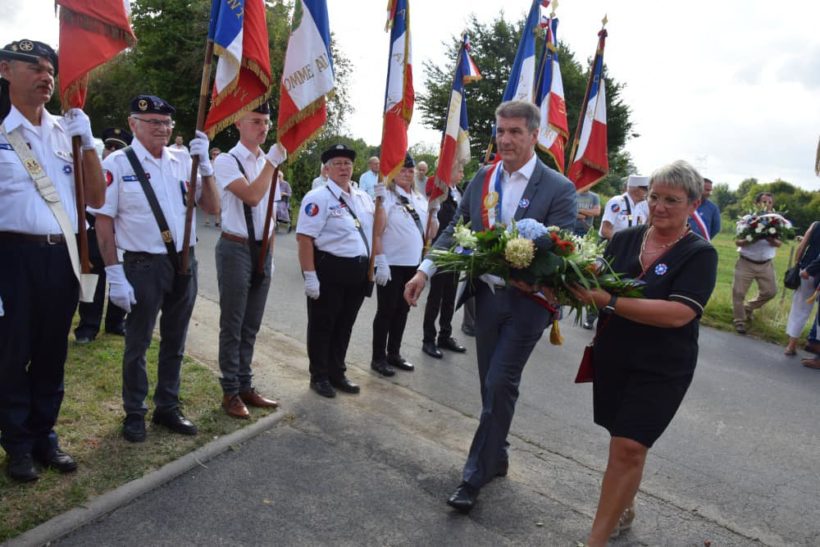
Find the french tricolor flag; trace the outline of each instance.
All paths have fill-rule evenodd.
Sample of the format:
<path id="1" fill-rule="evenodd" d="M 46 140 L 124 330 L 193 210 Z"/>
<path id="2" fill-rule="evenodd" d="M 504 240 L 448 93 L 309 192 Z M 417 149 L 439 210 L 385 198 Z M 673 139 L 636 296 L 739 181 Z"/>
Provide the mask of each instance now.
<path id="1" fill-rule="evenodd" d="M 558 169 L 562 174 L 565 170 L 565 147 L 569 134 L 562 78 L 558 57 L 557 40 L 558 19 L 552 16 L 543 23 L 546 33 L 539 80 L 536 84 L 536 103 L 541 113 L 541 119 L 538 140 L 538 147 L 552 157 Z"/>
<path id="2" fill-rule="evenodd" d="M 277 139 L 288 151 L 289 155 L 293 154 L 318 132 L 327 120 L 326 96 L 333 90 L 335 85 L 333 64 L 330 47 L 330 35 L 326 0 L 296 0 L 291 33 L 287 48 L 280 87 Z"/>
<path id="3" fill-rule="evenodd" d="M 481 79 L 481 74 L 469 54 L 470 46 L 469 39 L 465 33 L 458 55 L 456 70 L 451 91 L 448 113 L 435 179 L 435 185 L 429 196 L 430 202 L 441 201 L 446 194 L 448 187 L 452 187 L 452 176 L 455 165 L 459 164 L 463 165 L 470 161 L 471 156 L 468 129 L 468 122 L 466 98 L 464 88 L 465 84 Z"/>
<path id="4" fill-rule="evenodd" d="M 409 0 L 389 0 L 387 9 L 388 13 L 387 29 L 391 30 L 389 59 L 384 106 L 383 134 L 381 144 L 380 172 L 385 179 L 391 179 L 402 167 L 408 147 L 407 131 L 412 115 L 414 104 L 414 92 L 412 78 L 412 63 L 409 15 Z"/>
<path id="5" fill-rule="evenodd" d="M 211 104 L 204 127 L 211 137 L 218 132 L 231 124 L 245 112 L 254 109 L 268 98 L 271 76 L 268 37 L 264 0 L 213 0 L 212 5 L 208 37 L 214 46 L 214 54 L 218 56 Z"/>
<path id="6" fill-rule="evenodd" d="M 576 130 L 575 150 L 574 159 L 569 168 L 567 176 L 575 185 L 578 190 L 582 191 L 589 188 L 604 178 L 608 172 L 607 135 L 605 82 L 603 78 L 603 56 L 607 31 L 603 29 L 598 33 L 599 41 L 587 89 L 586 100 L 579 118 L 579 130 Z"/>
<path id="7" fill-rule="evenodd" d="M 535 55 L 535 34 L 540 24 L 540 8 L 549 4 L 549 0 L 533 0 L 529 14 L 525 23 L 507 85 L 501 101 L 522 100 L 533 102 L 536 60 Z"/>

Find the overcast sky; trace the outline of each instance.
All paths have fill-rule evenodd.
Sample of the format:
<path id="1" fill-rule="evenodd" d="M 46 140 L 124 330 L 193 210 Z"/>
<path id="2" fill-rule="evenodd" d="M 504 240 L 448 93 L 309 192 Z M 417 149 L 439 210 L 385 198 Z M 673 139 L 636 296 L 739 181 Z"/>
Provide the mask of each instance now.
<path id="1" fill-rule="evenodd" d="M 784 0 L 777 2 L 726 0 L 699 4 L 654 0 L 565 0 L 556 8 L 560 23 L 558 35 L 583 60 L 592 55 L 603 15 L 609 18 L 605 61 L 613 78 L 627 84 L 622 96 L 632 109 L 633 130 L 640 135 L 626 144 L 640 172 L 648 174 L 657 167 L 678 158 L 688 160 L 716 182 L 727 182 L 733 187 L 749 176 L 767 182 L 780 178 L 812 190 L 820 190 L 820 180 L 813 171 L 820 124 L 820 1 Z M 350 95 L 355 111 L 348 119 L 350 134 L 376 145 L 380 139 L 389 36 L 384 31 L 386 0 L 328 0 L 331 29 L 345 55 L 353 62 Z M 423 60 L 445 63 L 443 42 L 464 30 L 470 13 L 487 23 L 500 13 L 511 22 L 526 15 L 530 0 L 410 0 L 415 89 L 423 90 Z M 57 45 L 57 27 L 52 0 L 2 0 L 4 14 L 0 22 L 0 40 L 4 43 L 26 37 Z M 425 142 L 437 147 L 441 132 L 423 128 L 419 112 L 410 127 L 410 143 Z"/>

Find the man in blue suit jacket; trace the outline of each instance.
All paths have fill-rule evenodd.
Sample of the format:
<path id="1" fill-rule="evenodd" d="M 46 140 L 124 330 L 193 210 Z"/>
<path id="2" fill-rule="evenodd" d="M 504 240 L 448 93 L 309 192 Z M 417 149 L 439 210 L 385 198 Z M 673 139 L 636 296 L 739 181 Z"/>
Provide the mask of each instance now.
<path id="1" fill-rule="evenodd" d="M 516 280 L 507 281 L 486 275 L 475 283 L 476 309 L 476 342 L 482 401 L 482 413 L 463 472 L 462 482 L 447 503 L 465 514 L 472 509 L 481 487 L 497 476 L 506 476 L 508 465 L 507 438 L 519 392 L 518 388 L 524 366 L 551 319 L 551 314 L 527 295 L 540 289 L 551 303 L 556 301 L 550 288 L 535 287 Z M 454 219 L 432 246 L 436 249 L 450 249 L 455 225 L 460 218 L 477 232 L 497 223 L 508 224 L 522 218 L 533 218 L 548 226 L 553 225 L 572 230 L 576 215 L 576 194 L 574 185 L 563 176 L 545 166 L 535 155 L 540 116 L 538 109 L 530 102 L 510 101 L 501 104 L 496 111 L 496 144 L 502 163 L 481 169 L 467 188 Z M 436 271 L 429 255 L 406 286 L 405 297 L 411 305 L 415 305 L 428 280 Z"/>

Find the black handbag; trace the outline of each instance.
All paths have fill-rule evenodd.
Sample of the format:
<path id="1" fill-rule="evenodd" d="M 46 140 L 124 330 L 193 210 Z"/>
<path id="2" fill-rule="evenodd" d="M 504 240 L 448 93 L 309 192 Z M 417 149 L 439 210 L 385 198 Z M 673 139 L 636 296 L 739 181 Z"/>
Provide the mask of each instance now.
<path id="1" fill-rule="evenodd" d="M 801 283 L 800 270 L 799 264 L 796 264 L 791 267 L 787 269 L 784 275 L 784 286 L 789 289 L 794 290 L 798 289 Z"/>

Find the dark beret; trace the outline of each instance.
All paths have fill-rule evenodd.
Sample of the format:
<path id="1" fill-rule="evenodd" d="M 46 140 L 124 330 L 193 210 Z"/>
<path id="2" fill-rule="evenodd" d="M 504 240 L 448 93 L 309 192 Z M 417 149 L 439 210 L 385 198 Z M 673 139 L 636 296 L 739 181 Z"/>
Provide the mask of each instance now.
<path id="1" fill-rule="evenodd" d="M 119 144 L 123 147 L 130 145 L 132 140 L 132 135 L 126 130 L 118 128 L 107 128 L 102 131 L 102 139 L 106 144 L 111 143 Z"/>
<path id="2" fill-rule="evenodd" d="M 415 168 L 416 165 L 414 160 L 412 156 L 408 153 L 407 152 L 403 166 L 403 168 Z"/>
<path id="3" fill-rule="evenodd" d="M 321 154 L 321 160 L 323 164 L 336 157 L 344 157 L 349 159 L 354 162 L 356 157 L 356 152 L 352 149 L 343 144 L 336 144 Z"/>
<path id="4" fill-rule="evenodd" d="M 38 41 L 23 39 L 6 45 L 0 52 L 0 60 L 15 60 L 32 63 L 37 63 L 39 58 L 44 58 L 50 61 L 53 66 L 55 76 L 58 71 L 58 56 L 55 50 L 48 45 Z"/>
<path id="5" fill-rule="evenodd" d="M 176 112 L 176 109 L 166 101 L 158 97 L 151 95 L 138 95 L 131 101 L 130 106 L 131 113 L 155 114 L 172 115 Z"/>
<path id="6" fill-rule="evenodd" d="M 258 113 L 259 113 L 267 115 L 270 115 L 271 111 L 269 102 L 266 101 L 252 111 Z"/>

